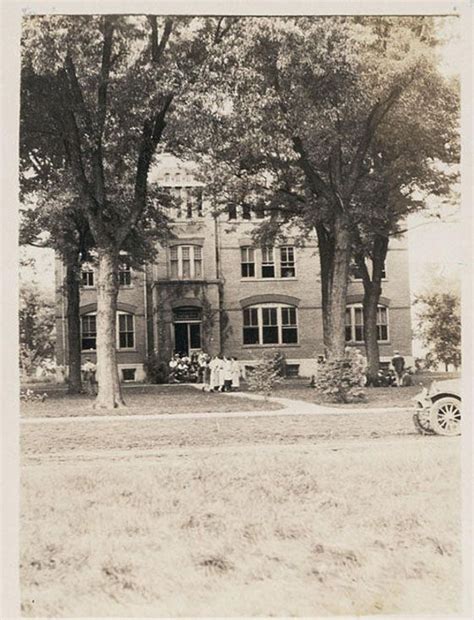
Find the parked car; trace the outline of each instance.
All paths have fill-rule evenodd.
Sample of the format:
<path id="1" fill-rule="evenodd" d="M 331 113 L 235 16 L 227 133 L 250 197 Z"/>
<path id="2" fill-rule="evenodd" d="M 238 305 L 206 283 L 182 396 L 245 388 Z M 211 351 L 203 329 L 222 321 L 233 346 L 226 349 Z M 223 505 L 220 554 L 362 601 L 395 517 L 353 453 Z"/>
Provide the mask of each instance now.
<path id="1" fill-rule="evenodd" d="M 434 381 L 429 388 L 425 388 L 417 395 L 413 398 L 416 402 L 416 411 L 413 417 L 414 425 L 421 434 L 435 434 L 449 436 L 453 436 L 461 434 L 461 383 L 459 379 L 450 380 Z"/>

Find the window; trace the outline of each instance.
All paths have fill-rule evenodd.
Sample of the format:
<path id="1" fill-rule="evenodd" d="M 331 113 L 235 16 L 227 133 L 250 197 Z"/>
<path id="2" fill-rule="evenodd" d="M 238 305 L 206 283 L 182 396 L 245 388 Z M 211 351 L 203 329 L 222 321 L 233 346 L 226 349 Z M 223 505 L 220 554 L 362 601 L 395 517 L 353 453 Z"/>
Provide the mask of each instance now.
<path id="1" fill-rule="evenodd" d="M 378 306 L 377 311 L 377 341 L 388 341 L 388 309 L 384 306 Z"/>
<path id="2" fill-rule="evenodd" d="M 202 278 L 202 247 L 195 245 L 178 245 L 170 247 L 170 275 L 171 279 L 197 279 Z"/>
<path id="3" fill-rule="evenodd" d="M 89 314 L 81 316 L 81 350 L 95 350 L 96 348 L 97 331 L 96 324 L 96 314 Z"/>
<path id="4" fill-rule="evenodd" d="M 243 310 L 243 345 L 274 345 L 297 344 L 298 340 L 297 313 L 297 308 L 281 304 L 260 304 L 262 305 L 249 307 Z"/>
<path id="5" fill-rule="evenodd" d="M 253 248 L 247 246 L 241 248 L 241 277 L 244 278 L 255 277 L 255 252 Z"/>
<path id="6" fill-rule="evenodd" d="M 248 308 L 243 310 L 243 344 L 258 344 L 259 342 L 258 308 Z"/>
<path id="7" fill-rule="evenodd" d="M 242 206 L 242 218 L 247 220 L 251 219 L 251 208 L 249 204 L 245 204 L 245 202 Z"/>
<path id="8" fill-rule="evenodd" d="M 133 349 L 135 344 L 134 339 L 134 314 L 118 313 L 118 349 Z"/>
<path id="9" fill-rule="evenodd" d="M 191 219 L 195 217 L 202 217 L 203 213 L 202 212 L 203 203 L 202 202 L 203 195 L 203 191 L 201 187 L 187 187 L 189 188 L 184 188 L 186 193 L 186 218 Z"/>
<path id="10" fill-rule="evenodd" d="M 261 202 L 257 202 L 259 203 L 254 206 L 254 211 L 256 218 L 261 219 L 265 217 L 265 210 L 263 201 Z"/>
<path id="11" fill-rule="evenodd" d="M 122 377 L 123 381 L 135 381 L 136 368 L 123 368 L 122 371 Z"/>
<path id="12" fill-rule="evenodd" d="M 274 278 L 275 276 L 274 251 L 272 247 L 262 247 L 262 278 Z"/>
<path id="13" fill-rule="evenodd" d="M 227 208 L 228 216 L 228 218 L 229 220 L 238 218 L 237 217 L 237 208 L 235 204 L 229 204 Z"/>
<path id="14" fill-rule="evenodd" d="M 81 285 L 84 287 L 94 287 L 94 272 L 92 268 L 88 266 L 86 266 L 82 269 L 81 274 Z"/>
<path id="15" fill-rule="evenodd" d="M 203 213 L 203 187 L 181 187 L 175 186 L 168 188 L 173 200 L 173 205 L 175 209 L 175 218 L 180 219 L 184 218 L 191 219 L 198 217 L 202 217 Z"/>
<path id="16" fill-rule="evenodd" d="M 281 278 L 292 278 L 296 276 L 295 267 L 295 258 L 294 247 L 289 246 L 285 246 L 280 248 L 280 258 Z"/>
<path id="17" fill-rule="evenodd" d="M 119 285 L 122 286 L 131 286 L 131 271 L 130 266 L 124 263 L 122 263 L 119 267 L 118 275 Z"/>
<path id="18" fill-rule="evenodd" d="M 261 308 L 262 316 L 262 344 L 278 344 L 279 340 L 278 330 L 277 309 L 276 307 L 265 307 Z"/>
<path id="19" fill-rule="evenodd" d="M 364 331 L 363 310 L 361 304 L 354 304 L 346 308 L 345 336 L 346 342 L 364 342 Z M 388 331 L 388 308 L 384 306 L 378 306 L 377 313 L 377 340 L 383 342 L 389 340 Z"/>

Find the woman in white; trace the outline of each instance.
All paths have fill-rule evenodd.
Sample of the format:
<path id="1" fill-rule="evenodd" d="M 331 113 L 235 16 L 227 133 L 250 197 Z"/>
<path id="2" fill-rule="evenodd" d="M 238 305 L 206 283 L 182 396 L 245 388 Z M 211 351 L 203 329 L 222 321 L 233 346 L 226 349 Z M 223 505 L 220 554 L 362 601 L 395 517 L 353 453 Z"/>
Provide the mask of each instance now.
<path id="1" fill-rule="evenodd" d="M 231 391 L 232 383 L 232 362 L 231 358 L 223 357 L 223 377 L 224 381 L 222 391 Z"/>
<path id="2" fill-rule="evenodd" d="M 219 386 L 219 382 L 220 376 L 219 378 L 220 361 L 218 357 L 214 355 L 210 361 L 209 364 L 210 373 L 210 377 L 209 390 L 212 391 L 216 390 Z"/>
<path id="3" fill-rule="evenodd" d="M 231 360 L 231 370 L 232 388 L 237 390 L 240 386 L 240 376 L 241 374 L 240 365 L 236 357 L 232 357 Z"/>

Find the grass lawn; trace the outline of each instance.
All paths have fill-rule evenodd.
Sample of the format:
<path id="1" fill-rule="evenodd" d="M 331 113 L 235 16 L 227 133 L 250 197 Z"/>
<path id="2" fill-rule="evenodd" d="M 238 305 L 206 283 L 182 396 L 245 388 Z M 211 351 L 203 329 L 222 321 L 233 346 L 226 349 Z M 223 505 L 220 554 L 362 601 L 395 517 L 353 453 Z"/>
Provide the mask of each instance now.
<path id="1" fill-rule="evenodd" d="M 273 395 L 279 397 L 305 401 L 317 404 L 324 404 L 330 406 L 349 408 L 359 408 L 363 407 L 372 408 L 394 407 L 411 408 L 414 406 L 412 398 L 421 391 L 423 385 L 428 387 L 433 380 L 439 380 L 456 378 L 460 377 L 460 373 L 421 373 L 413 376 L 414 385 L 407 387 L 384 387 L 375 388 L 371 387 L 365 388 L 367 401 L 363 403 L 335 404 L 324 401 L 315 389 L 309 387 L 309 380 L 305 379 L 291 380 L 285 380 L 281 383 L 276 385 Z"/>
<path id="2" fill-rule="evenodd" d="M 146 415 L 181 413 L 220 412 L 270 410 L 280 409 L 282 407 L 275 403 L 266 403 L 245 398 L 239 399 L 227 398 L 225 394 L 215 393 L 205 393 L 188 386 L 149 385 L 145 386 L 124 387 L 124 397 L 128 407 L 111 410 L 96 410 L 92 408 L 93 398 L 86 395 L 68 395 L 64 389 L 54 389 L 44 390 L 37 388 L 35 392 L 49 394 L 44 402 L 31 401 L 22 403 L 21 408 L 21 417 L 59 417 L 70 416 L 131 415 L 135 414 Z"/>
<path id="3" fill-rule="evenodd" d="M 104 420 L 22 425 L 21 568 L 23 616 L 134 616 L 138 617 L 229 616 L 307 616 L 349 614 L 447 614 L 459 611 L 461 579 L 460 546 L 459 438 L 421 437 L 415 433 L 408 412 L 386 414 L 346 415 L 208 419 Z"/>

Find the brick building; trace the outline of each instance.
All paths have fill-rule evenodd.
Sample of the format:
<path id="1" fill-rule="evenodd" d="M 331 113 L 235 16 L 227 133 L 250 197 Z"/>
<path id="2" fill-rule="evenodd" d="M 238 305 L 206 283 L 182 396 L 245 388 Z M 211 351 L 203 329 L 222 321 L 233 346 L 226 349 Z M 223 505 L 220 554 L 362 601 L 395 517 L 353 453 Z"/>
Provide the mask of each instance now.
<path id="1" fill-rule="evenodd" d="M 269 248 L 253 247 L 251 231 L 261 220 L 262 214 L 231 207 L 226 214 L 215 215 L 203 192 L 203 187 L 193 178 L 192 170 L 165 156 L 150 180 L 172 189 L 181 205 L 173 212 L 173 240 L 159 250 L 157 260 L 140 271 L 132 270 L 124 264 L 121 270 L 117 323 L 117 342 L 119 369 L 123 380 L 144 380 L 144 359 L 155 352 L 162 361 L 168 362 L 173 352 L 188 353 L 201 348 L 212 354 L 220 352 L 235 356 L 248 366 L 265 351 L 284 352 L 290 374 L 308 376 L 314 373 L 314 360 L 323 350 L 322 314 L 317 247 L 315 238 L 308 238 L 301 248 L 289 233 L 284 244 Z M 407 246 L 405 240 L 392 240 L 386 262 L 378 325 L 381 359 L 388 362 L 396 349 L 412 363 L 412 344 Z M 96 312 L 95 274 L 92 267 L 84 266 L 82 276 L 81 306 L 82 346 L 84 356 L 95 358 Z M 346 339 L 349 344 L 363 348 L 362 319 L 363 284 L 354 277 L 350 282 L 346 320 Z M 56 264 L 57 302 L 57 362 L 64 365 L 66 341 L 65 306 L 60 292 L 65 273 L 59 259 Z"/>

